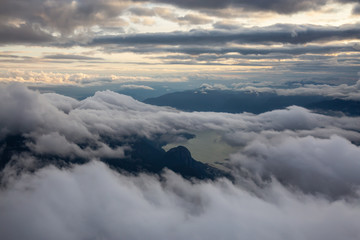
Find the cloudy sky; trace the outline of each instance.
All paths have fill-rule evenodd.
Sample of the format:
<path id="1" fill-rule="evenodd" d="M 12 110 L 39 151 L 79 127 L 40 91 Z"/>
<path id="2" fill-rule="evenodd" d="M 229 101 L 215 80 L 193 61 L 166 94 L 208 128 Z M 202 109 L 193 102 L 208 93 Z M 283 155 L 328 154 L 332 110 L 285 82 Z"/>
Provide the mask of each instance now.
<path id="1" fill-rule="evenodd" d="M 131 1 L 121 0 L 60 0 L 1 0 L 0 19 L 0 81 L 15 81 L 30 84 L 47 84 L 88 85 L 94 84 L 157 81 L 163 82 L 222 81 L 238 82 L 247 81 L 284 83 L 288 82 L 345 84 L 354 84 L 358 79 L 360 41 L 360 4 L 358 0 L 283 0 L 265 1 L 227 0 L 223 1 L 209 0 L 135 0 Z"/>
<path id="2" fill-rule="evenodd" d="M 296 105 L 261 113 L 185 112 L 173 108 L 150 105 L 118 93 L 117 89 L 155 92 L 157 86 L 175 86 L 179 89 L 202 87 L 196 93 L 205 94 L 213 89 L 273 93 L 281 96 L 316 95 L 355 101 L 360 100 L 360 0 L 132 0 L 0 0 L 0 235 L 2 239 L 272 239 L 360 240 L 360 117 L 338 112 L 316 112 Z M 168 169 L 155 174 L 141 172 L 133 174 L 116 171 L 100 160 L 120 161 L 128 158 L 136 141 L 140 139 L 155 143 L 186 143 L 185 135 L 210 132 L 233 150 L 221 164 L 230 177 L 211 180 L 186 179 Z M 88 91 L 81 97 L 74 97 L 79 88 Z"/>

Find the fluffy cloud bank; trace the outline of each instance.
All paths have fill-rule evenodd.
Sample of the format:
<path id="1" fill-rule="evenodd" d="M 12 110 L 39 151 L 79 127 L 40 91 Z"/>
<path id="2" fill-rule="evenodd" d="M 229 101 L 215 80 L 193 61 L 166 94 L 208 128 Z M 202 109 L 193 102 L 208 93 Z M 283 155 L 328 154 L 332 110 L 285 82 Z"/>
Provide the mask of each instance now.
<path id="1" fill-rule="evenodd" d="M 359 124 L 359 118 L 342 116 L 336 117 L 313 113 L 306 109 L 294 106 L 281 110 L 276 110 L 258 115 L 248 114 L 235 114 L 204 112 L 184 112 L 164 107 L 153 106 L 139 102 L 130 97 L 109 91 L 97 92 L 94 96 L 80 101 L 53 93 L 42 94 L 29 90 L 21 85 L 14 85 L 2 85 L 0 97 L 0 111 L 3 113 L 0 118 L 0 136 L 2 140 L 9 136 L 20 135 L 26 138 L 26 143 L 31 152 L 38 154 L 48 154 L 88 158 L 115 157 L 123 157 L 123 151 L 129 148 L 127 144 L 131 139 L 144 138 L 152 140 L 172 141 L 184 133 L 211 130 L 216 130 L 228 144 L 241 148 L 250 146 L 255 141 L 265 142 L 265 146 L 270 146 L 276 138 L 291 138 L 295 140 L 313 136 L 315 142 L 335 136 L 345 140 L 352 150 L 358 148 L 354 143 L 360 143 Z M 112 143 L 117 142 L 116 147 Z"/>
<path id="2" fill-rule="evenodd" d="M 360 235 L 357 222 L 360 216 L 359 200 L 360 144 L 360 119 L 355 117 L 321 115 L 296 106 L 257 115 L 251 114 L 234 114 L 207 112 L 184 112 L 169 108 L 149 105 L 110 91 L 98 92 L 93 96 L 80 101 L 53 93 L 41 94 L 17 84 L 0 86 L 0 125 L 1 153 L 6 150 L 6 139 L 14 135 L 22 137 L 25 147 L 12 152 L 11 161 L 1 172 L 3 182 L 0 197 L 0 234 L 6 239 L 57 239 L 116 239 L 120 238 L 133 239 L 185 239 L 232 239 L 242 237 L 248 239 L 357 239 Z M 225 142 L 239 150 L 231 155 L 227 165 L 235 178 L 233 183 L 226 179 L 190 182 L 170 171 L 165 171 L 161 177 L 143 174 L 136 176 L 116 172 L 95 159 L 111 158 L 121 160 L 131 148 L 129 143 L 139 138 L 170 142 L 184 134 L 209 130 L 217 132 Z M 48 158 L 55 159 L 94 159 L 89 163 L 60 169 L 56 167 L 36 164 Z M 32 170 L 18 175 L 19 168 Z"/>
<path id="3" fill-rule="evenodd" d="M 99 85 L 109 83 L 126 83 L 143 81 L 162 81 L 151 77 L 134 76 L 114 75 L 107 75 L 91 74 L 77 73 L 67 74 L 69 73 L 40 72 L 30 71 L 11 70 L 4 72 L 0 73 L 0 81 L 3 83 L 7 83 L 16 82 L 30 84 L 47 84 L 51 85 L 55 84 L 62 85 Z M 134 85 L 128 84 L 121 87 L 126 88 L 130 88 L 138 85 Z M 143 86 L 139 85 L 143 88 L 149 87 Z"/>
<path id="4" fill-rule="evenodd" d="M 360 148 L 352 144 L 348 141 L 342 138 L 335 136 L 330 137 L 330 139 L 317 139 L 311 136 L 303 137 L 278 136 L 265 139 L 257 139 L 248 144 L 241 152 L 232 156 L 232 161 L 239 164 L 240 167 L 252 172 L 252 174 L 267 178 L 274 176 L 286 185 L 294 186 L 308 193 L 321 193 L 327 196 L 337 197 L 350 194 L 359 190 L 360 182 L 359 171 L 360 173 L 360 163 L 359 159 L 360 153 Z"/>
<path id="5" fill-rule="evenodd" d="M 220 84 L 201 84 L 201 91 L 205 92 L 210 90 L 229 90 L 251 92 L 259 92 L 257 93 L 265 92 L 274 93 L 278 95 L 285 96 L 313 96 L 317 95 L 335 98 L 342 99 L 360 100 L 360 79 L 353 84 L 327 85 L 329 84 L 306 84 L 292 88 L 284 88 L 264 87 L 246 86 L 242 83 L 238 83 L 234 84 L 230 87 Z"/>
<path id="6" fill-rule="evenodd" d="M 253 188 L 261 192 L 260 196 L 243 189 L 225 180 L 213 182 L 189 182 L 171 172 L 164 172 L 162 181 L 155 177 L 147 175 L 141 175 L 137 177 L 119 175 L 98 161 L 66 171 L 53 168 L 42 169 L 34 175 L 25 175 L 12 185 L 11 189 L 0 193 L 0 222 L 2 227 L 0 232 L 3 239 L 122 239 L 235 239 L 239 238 L 254 239 L 357 239 L 360 235 L 357 223 L 360 216 L 360 209 L 357 202 L 347 202 L 343 200 L 331 202 L 324 199 L 289 191 L 276 182 L 264 189 Z"/>

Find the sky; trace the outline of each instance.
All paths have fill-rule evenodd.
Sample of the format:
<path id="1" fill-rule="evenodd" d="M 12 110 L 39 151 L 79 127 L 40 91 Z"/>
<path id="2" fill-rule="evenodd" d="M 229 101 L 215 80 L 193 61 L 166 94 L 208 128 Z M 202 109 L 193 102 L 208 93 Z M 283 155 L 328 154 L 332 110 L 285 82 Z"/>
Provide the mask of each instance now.
<path id="1" fill-rule="evenodd" d="M 222 82 L 226 84 L 250 82 L 260 84 L 278 84 L 290 83 L 354 84 L 359 78 L 360 27 L 360 4 L 358 0 L 281 0 L 267 1 L 227 0 L 223 1 L 137 0 L 132 1 L 112 0 L 97 1 L 93 0 L 60 1 L 48 0 L 1 0 L 0 49 L 0 82 L 22 82 L 31 86 L 58 85 L 83 86 L 113 84 L 123 84 L 134 88 L 134 83 L 146 88 L 146 82 L 178 82 L 186 84 L 190 87 L 212 82 Z"/>
<path id="2" fill-rule="evenodd" d="M 107 239 L 234 239 L 349 240 L 360 239 L 360 116 L 342 111 L 341 107 L 356 107 L 360 99 L 359 61 L 360 41 L 360 0 L 134 0 L 130 1 L 101 0 L 0 0 L 0 239 Z M 150 105 L 140 101 L 151 95 L 162 94 L 168 90 L 175 91 L 190 89 L 192 94 L 207 94 L 214 90 L 227 94 L 244 94 L 249 97 L 281 95 L 285 101 L 293 96 L 315 96 L 329 104 L 340 103 L 339 111 L 317 111 L 294 105 L 255 114 L 248 112 L 183 111 L 171 107 Z M 225 145 L 232 150 L 221 154 L 222 162 L 218 162 L 227 173 L 213 179 L 186 178 L 166 167 L 159 172 L 127 172 L 123 169 L 115 169 L 117 161 L 144 163 L 130 154 L 149 149 L 140 153 L 146 157 L 154 151 L 161 152 L 161 146 L 191 143 L 187 137 L 199 134 L 193 141 L 206 137 L 204 153 L 216 150 L 215 144 Z M 136 93 L 137 97 L 126 95 L 121 91 Z M 136 147 L 139 142 L 147 145 Z"/>

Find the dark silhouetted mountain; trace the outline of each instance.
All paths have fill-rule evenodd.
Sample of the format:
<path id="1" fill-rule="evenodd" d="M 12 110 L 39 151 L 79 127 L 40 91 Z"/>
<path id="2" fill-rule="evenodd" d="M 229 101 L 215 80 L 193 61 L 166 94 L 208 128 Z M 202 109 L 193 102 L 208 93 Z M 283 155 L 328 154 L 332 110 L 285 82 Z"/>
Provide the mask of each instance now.
<path id="1" fill-rule="evenodd" d="M 142 172 L 159 173 L 165 168 L 170 169 L 186 178 L 190 178 L 194 177 L 200 179 L 214 179 L 218 177 L 229 177 L 228 174 L 218 169 L 197 161 L 192 158 L 188 149 L 182 146 L 171 149 L 167 152 L 161 148 L 161 144 L 156 141 L 151 141 L 147 139 L 140 139 L 127 143 L 132 148 L 126 152 L 126 157 L 122 158 L 101 158 L 100 160 L 116 170 L 121 172 L 138 173 Z M 34 156 L 38 161 L 29 169 L 22 169 L 21 164 L 17 166 L 17 171 L 21 172 L 22 170 L 33 171 L 37 169 L 51 164 L 60 167 L 69 167 L 74 164 L 83 164 L 89 161 L 88 159 L 73 157 L 69 158 L 48 154 L 39 154 L 32 152 L 30 148 L 25 143 L 30 140 L 22 136 L 9 136 L 0 142 L 0 174 L 7 164 L 15 165 L 17 160 L 16 156 L 21 155 L 29 157 Z M 123 144 L 119 142 L 108 143 L 112 148 Z M 1 173 L 0 175 L 0 183 L 1 181 Z"/>
<path id="2" fill-rule="evenodd" d="M 191 156 L 190 152 L 186 147 L 182 146 L 178 146 L 169 150 L 169 151 L 165 153 L 164 158 L 164 162 L 168 168 L 190 168 L 193 166 L 194 160 Z"/>
<path id="3" fill-rule="evenodd" d="M 200 90 L 193 90 L 189 91 L 177 92 L 163 95 L 159 97 L 146 99 L 144 102 L 150 104 L 161 106 L 168 106 L 176 108 L 180 110 L 189 111 L 209 111 L 220 112 L 237 113 L 248 112 L 258 114 L 277 109 L 282 109 L 292 105 L 295 105 L 315 110 L 330 111 L 341 111 L 346 114 L 355 115 L 360 115 L 359 110 L 360 102 L 356 101 L 348 100 L 333 99 L 329 97 L 319 96 L 304 96 L 300 95 L 294 96 L 281 96 L 274 93 L 261 93 L 226 90 L 211 90 L 204 92 Z"/>
<path id="4" fill-rule="evenodd" d="M 142 139 L 131 144 L 131 151 L 128 152 L 128 157 L 123 159 L 102 159 L 102 161 L 106 163 L 111 167 L 121 171 L 123 170 L 134 173 L 143 172 L 159 173 L 165 168 L 171 169 L 173 171 L 180 174 L 184 177 L 189 178 L 194 177 L 200 179 L 214 179 L 218 177 L 229 177 L 228 174 L 218 169 L 193 159 L 189 150 L 185 146 L 180 146 L 173 148 L 166 152 L 157 143 L 146 139 Z"/>
<path id="5" fill-rule="evenodd" d="M 163 158 L 163 165 L 175 172 L 181 173 L 184 177 L 189 177 L 193 176 L 200 179 L 213 179 L 217 177 L 225 176 L 226 174 L 219 170 L 201 162 L 197 161 L 193 159 L 190 152 L 186 147 L 182 146 L 177 147 L 173 148 L 166 152 Z"/>

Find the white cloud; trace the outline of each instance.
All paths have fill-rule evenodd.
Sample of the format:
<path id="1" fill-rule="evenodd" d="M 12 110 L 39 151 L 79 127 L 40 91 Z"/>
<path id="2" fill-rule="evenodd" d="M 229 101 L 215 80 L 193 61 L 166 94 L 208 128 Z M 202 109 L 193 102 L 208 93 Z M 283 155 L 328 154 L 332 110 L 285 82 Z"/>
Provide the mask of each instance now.
<path id="1" fill-rule="evenodd" d="M 150 77 L 135 76 L 117 75 L 112 74 L 110 75 L 103 75 L 91 73 L 92 74 L 78 73 L 64 73 L 43 71 L 39 72 L 35 71 L 10 70 L 8 71 L 0 73 L 0 83 L 20 83 L 30 85 L 76 85 L 80 86 L 87 85 L 100 85 L 104 83 L 120 83 L 141 82 L 146 81 L 150 82 L 165 81 L 159 78 L 158 79 Z M 125 84 L 125 88 L 128 87 L 135 86 L 137 85 Z M 174 81 L 171 78 L 170 81 Z M 145 87 L 150 88 L 147 86 L 142 86 Z"/>
<path id="2" fill-rule="evenodd" d="M 360 217 L 359 196 L 360 148 L 354 142 L 360 142 L 359 118 L 326 116 L 296 106 L 257 115 L 251 114 L 233 114 L 206 112 L 184 112 L 169 108 L 148 105 L 110 91 L 98 92 L 92 97 L 79 101 L 55 94 L 41 94 L 16 84 L 0 87 L 0 113 L 0 131 L 2 141 L 6 136 L 20 134 L 25 138 L 28 151 L 13 153 L 12 160 L 1 173 L 2 187 L 0 191 L 0 235 L 5 239 L 119 239 L 230 239 L 357 239 L 360 235 L 357 221 Z M 135 176 L 116 173 L 98 161 L 61 169 L 52 166 L 44 167 L 41 161 L 48 156 L 62 159 L 83 158 L 90 160 L 96 158 L 121 158 L 128 147 L 126 142 L 137 137 L 170 139 L 180 133 L 201 131 L 214 130 L 228 143 L 238 148 L 238 152 L 232 155 L 229 164 L 235 177 L 235 184 L 227 180 L 189 182 L 168 170 L 161 177 L 142 174 Z M 103 136 L 120 144 L 110 147 Z M 19 175 L 20 168 L 30 170 Z"/>
<path id="3" fill-rule="evenodd" d="M 242 151 L 231 156 L 232 162 L 243 170 L 252 172 L 253 176 L 268 177 L 273 176 L 286 185 L 289 185 L 308 193 L 321 194 L 332 197 L 337 197 L 355 193 L 359 190 L 360 184 L 360 178 L 358 173 L 360 172 L 360 147 L 354 145 L 346 139 L 337 136 L 333 136 L 328 139 L 321 139 L 310 136 L 304 137 L 294 137 L 277 135 L 271 138 L 257 138 L 247 144 Z"/>
<path id="4" fill-rule="evenodd" d="M 60 110 L 61 110 L 66 113 L 68 113 L 78 105 L 78 101 L 70 97 L 65 96 L 53 93 L 46 93 L 41 96 L 43 96 L 48 99 L 47 100 L 47 101 Z"/>
<path id="5" fill-rule="evenodd" d="M 233 163 L 240 163 L 242 168 L 255 174 L 275 175 L 274 177 L 285 181 L 306 192 L 317 192 L 334 197 L 354 194 L 360 185 L 359 178 L 349 178 L 358 168 L 358 148 L 354 143 L 360 143 L 360 126 L 358 117 L 336 117 L 317 114 L 303 108 L 294 106 L 285 109 L 272 111 L 257 115 L 251 114 L 236 114 L 205 112 L 184 112 L 169 108 L 149 105 L 137 101 L 130 97 L 109 91 L 98 92 L 92 97 L 78 101 L 54 94 L 41 94 L 27 89 L 19 85 L 11 85 L 0 89 L 0 111 L 8 113 L 0 116 L 0 131 L 2 139 L 10 135 L 20 134 L 25 137 L 31 155 L 47 155 L 70 159 L 78 157 L 86 159 L 101 158 L 122 158 L 130 142 L 137 138 L 158 139 L 169 141 L 177 139 L 180 133 L 192 133 L 200 131 L 215 130 L 226 143 L 238 149 L 238 155 L 233 156 Z M 311 190 L 308 185 L 320 176 L 332 182 L 333 187 L 325 188 L 318 179 Z M 299 172 L 299 177 L 285 174 L 287 172 L 294 172 L 298 165 L 303 165 L 303 173 Z M 306 182 L 299 179 L 303 175 L 310 176 Z M 327 154 L 337 147 L 338 154 Z M 323 173 L 324 168 L 332 170 L 332 173 Z M 109 142 L 116 142 L 116 146 L 109 146 Z M 342 168 L 338 167 L 339 162 L 343 163 Z"/>
<path id="6" fill-rule="evenodd" d="M 275 88 L 263 87 L 257 87 L 249 86 L 243 87 L 242 84 L 233 84 L 234 90 L 242 91 L 259 92 L 269 92 L 284 96 L 288 96 L 301 95 L 306 96 L 317 95 L 343 99 L 360 100 L 360 80 L 352 85 L 342 84 L 338 85 L 316 84 L 305 84 L 304 86 L 293 88 L 279 89 Z"/>
<path id="7" fill-rule="evenodd" d="M 122 87 L 120 88 L 129 89 L 139 89 L 150 90 L 154 90 L 153 88 L 145 85 L 141 85 L 129 84 L 125 84 L 120 86 Z"/>
<path id="8" fill-rule="evenodd" d="M 342 200 L 331 202 L 325 199 L 306 195 L 296 192 L 289 191 L 276 182 L 263 189 L 257 188 L 252 190 L 262 192 L 260 197 L 226 180 L 219 180 L 215 182 L 201 182 L 191 183 L 169 171 L 164 174 L 162 183 L 155 176 L 141 175 L 136 177 L 117 174 L 101 163 L 94 162 L 67 170 L 60 170 L 53 167 L 42 169 L 34 175 L 24 175 L 18 180 L 12 183 L 10 189 L 1 189 L 0 200 L 0 223 L 2 227 L 0 233 L 3 239 L 120 239 L 235 239 L 239 238 L 258 239 L 355 239 L 360 235 L 358 224 L 360 209 L 357 202 L 349 202 Z"/>

